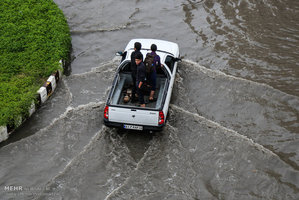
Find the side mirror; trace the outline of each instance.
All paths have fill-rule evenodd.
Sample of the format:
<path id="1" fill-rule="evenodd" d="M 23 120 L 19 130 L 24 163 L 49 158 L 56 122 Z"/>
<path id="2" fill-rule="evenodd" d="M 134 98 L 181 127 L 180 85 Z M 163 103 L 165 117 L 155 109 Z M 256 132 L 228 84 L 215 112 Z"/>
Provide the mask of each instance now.
<path id="1" fill-rule="evenodd" d="M 122 56 L 123 54 L 123 52 L 119 51 L 120 52 L 116 52 L 115 55 L 118 56 Z"/>
<path id="2" fill-rule="evenodd" d="M 176 62 L 181 61 L 183 60 L 180 58 L 174 58 L 175 63 Z"/>

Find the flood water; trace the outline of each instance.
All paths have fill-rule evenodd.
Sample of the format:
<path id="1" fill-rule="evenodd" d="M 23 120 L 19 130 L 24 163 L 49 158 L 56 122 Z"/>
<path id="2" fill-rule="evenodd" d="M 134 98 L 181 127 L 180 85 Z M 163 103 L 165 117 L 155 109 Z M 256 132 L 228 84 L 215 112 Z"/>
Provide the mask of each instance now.
<path id="1" fill-rule="evenodd" d="M 111 200 L 126 199 L 217 200 L 253 200 L 264 199 L 286 200 L 299 199 L 299 1 L 293 0 L 196 0 L 135 1 L 121 0 L 83 0 L 79 1 L 65 0 L 55 0 L 67 18 L 71 32 L 73 49 L 70 75 L 64 77 L 53 95 L 35 114 L 10 136 L 9 140 L 0 144 L 0 199 L 90 199 Z M 166 127 L 161 133 L 125 131 L 104 127 L 103 122 L 103 111 L 108 92 L 119 60 L 114 53 L 124 49 L 128 41 L 133 38 L 151 38 L 162 39 L 178 43 L 183 61 L 179 63 Z M 10 190 L 7 186 L 16 186 L 22 189 Z"/>

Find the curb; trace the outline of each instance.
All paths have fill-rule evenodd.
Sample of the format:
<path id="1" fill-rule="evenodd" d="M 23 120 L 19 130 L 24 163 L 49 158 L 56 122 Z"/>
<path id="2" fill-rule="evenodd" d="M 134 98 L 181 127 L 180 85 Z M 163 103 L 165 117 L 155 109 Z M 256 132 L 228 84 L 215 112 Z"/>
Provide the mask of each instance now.
<path id="1" fill-rule="evenodd" d="M 10 134 L 23 123 L 49 98 L 53 93 L 56 88 L 57 84 L 62 77 L 62 70 L 58 70 L 51 75 L 49 77 L 42 87 L 37 91 L 37 93 L 36 97 L 37 103 L 32 102 L 32 103 L 28 111 L 28 117 L 25 117 L 19 116 L 17 120 L 15 120 L 14 125 L 13 127 L 9 126 L 10 125 L 4 126 L 0 126 L 0 143 L 3 141 L 7 140 Z M 62 68 L 63 68 L 64 64 L 63 60 L 60 60 L 59 62 Z"/>

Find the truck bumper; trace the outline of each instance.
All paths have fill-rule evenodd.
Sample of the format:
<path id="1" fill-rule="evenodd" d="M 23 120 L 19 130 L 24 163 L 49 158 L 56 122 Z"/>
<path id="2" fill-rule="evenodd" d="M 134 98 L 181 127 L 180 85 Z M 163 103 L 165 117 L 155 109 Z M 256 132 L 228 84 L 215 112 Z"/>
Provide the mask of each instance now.
<path id="1" fill-rule="evenodd" d="M 162 131 L 165 124 L 161 124 L 163 125 L 155 126 L 149 126 L 139 125 L 137 126 L 141 126 L 143 127 L 143 131 Z M 108 127 L 113 127 L 117 128 L 124 129 L 124 123 L 112 122 L 111 122 L 106 119 L 104 119 L 104 124 Z M 127 124 L 130 125 L 136 125 L 134 124 Z"/>

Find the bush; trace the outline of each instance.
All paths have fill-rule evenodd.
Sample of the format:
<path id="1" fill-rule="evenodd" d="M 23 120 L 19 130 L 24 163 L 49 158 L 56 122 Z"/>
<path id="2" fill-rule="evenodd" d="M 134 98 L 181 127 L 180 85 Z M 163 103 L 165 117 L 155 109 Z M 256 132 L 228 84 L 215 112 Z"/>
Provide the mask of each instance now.
<path id="1" fill-rule="evenodd" d="M 60 68 L 59 60 L 63 59 L 67 60 L 70 52 L 71 42 L 69 28 L 62 12 L 52 0 L 1 0 L 0 5 L 0 90 L 0 125 L 8 125 L 13 126 L 15 121 L 21 116 L 28 116 L 28 110 L 30 106 L 35 99 L 38 88 L 41 87 L 49 75 Z"/>

